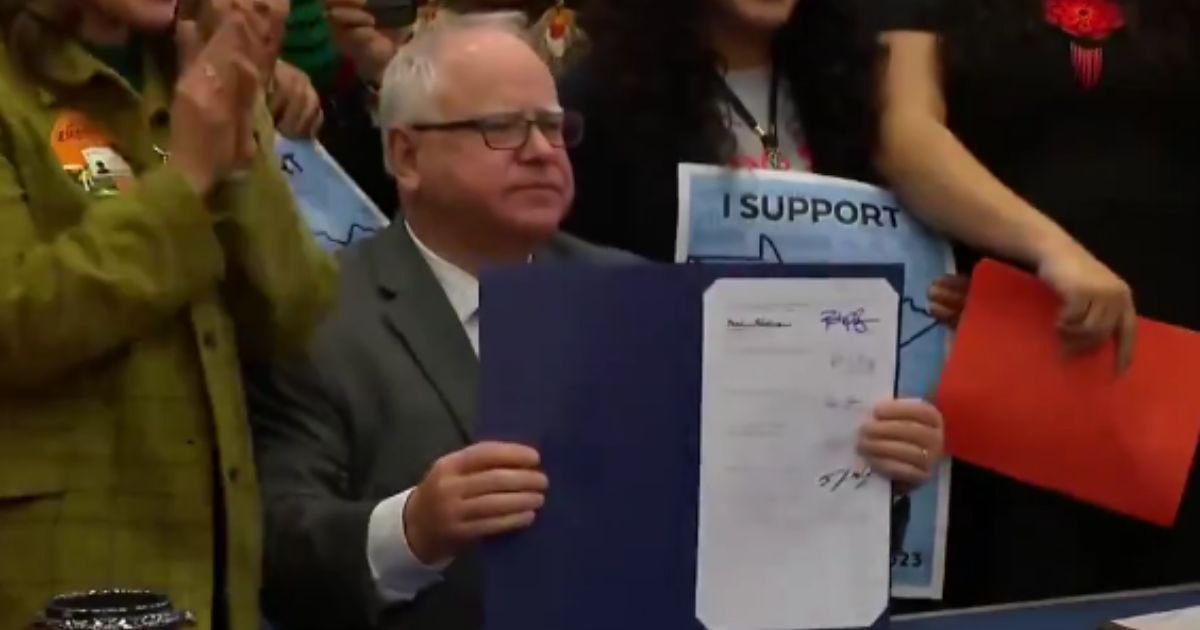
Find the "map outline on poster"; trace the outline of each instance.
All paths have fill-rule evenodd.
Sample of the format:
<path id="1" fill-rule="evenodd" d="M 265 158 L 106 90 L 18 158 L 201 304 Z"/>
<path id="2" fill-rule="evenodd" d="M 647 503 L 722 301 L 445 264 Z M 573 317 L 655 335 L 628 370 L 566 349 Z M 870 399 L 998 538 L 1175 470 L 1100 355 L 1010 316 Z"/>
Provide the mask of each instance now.
<path id="1" fill-rule="evenodd" d="M 279 135 L 276 139 L 275 152 L 282 172 L 289 184 L 301 215 L 316 240 L 328 251 L 336 251 L 382 231 L 389 223 L 387 218 L 319 142 L 312 140 L 292 140 Z"/>

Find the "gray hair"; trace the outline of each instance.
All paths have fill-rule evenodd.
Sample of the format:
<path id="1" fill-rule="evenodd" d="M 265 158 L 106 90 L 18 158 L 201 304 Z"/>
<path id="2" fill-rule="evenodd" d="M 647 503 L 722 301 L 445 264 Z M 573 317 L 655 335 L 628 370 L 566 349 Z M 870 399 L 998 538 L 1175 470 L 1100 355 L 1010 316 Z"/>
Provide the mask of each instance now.
<path id="1" fill-rule="evenodd" d="M 386 145 L 388 130 L 438 116 L 436 98 L 439 81 L 439 64 L 442 45 L 448 36 L 464 31 L 478 29 L 496 30 L 508 33 L 528 43 L 527 24 L 525 16 L 521 12 L 507 11 L 462 14 L 458 15 L 442 14 L 434 22 L 418 31 L 412 39 L 401 47 L 387 66 L 381 83 L 378 116 Z"/>

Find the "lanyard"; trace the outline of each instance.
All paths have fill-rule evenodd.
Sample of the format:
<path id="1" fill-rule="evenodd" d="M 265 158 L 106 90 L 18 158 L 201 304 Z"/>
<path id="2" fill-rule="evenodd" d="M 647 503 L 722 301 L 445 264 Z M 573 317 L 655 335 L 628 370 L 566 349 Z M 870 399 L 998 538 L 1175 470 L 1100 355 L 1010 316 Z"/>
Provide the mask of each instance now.
<path id="1" fill-rule="evenodd" d="M 769 117 L 768 126 L 765 130 L 760 123 L 756 120 L 742 100 L 737 95 L 725 80 L 721 82 L 725 98 L 736 114 L 746 126 L 750 128 L 760 140 L 767 155 L 768 163 L 773 169 L 782 170 L 783 166 L 783 159 L 779 149 L 779 143 L 777 129 L 777 114 L 779 77 L 777 72 L 773 69 L 771 73 L 769 96 Z"/>

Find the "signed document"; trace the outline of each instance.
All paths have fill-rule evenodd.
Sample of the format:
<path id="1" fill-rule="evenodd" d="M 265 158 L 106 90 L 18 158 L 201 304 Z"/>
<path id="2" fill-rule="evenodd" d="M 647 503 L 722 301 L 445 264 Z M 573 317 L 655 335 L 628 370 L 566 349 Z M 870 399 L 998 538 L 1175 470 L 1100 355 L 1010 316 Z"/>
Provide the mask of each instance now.
<path id="1" fill-rule="evenodd" d="M 679 165 L 679 211 L 676 261 L 706 264 L 754 263 L 770 265 L 806 263 L 899 264 L 904 268 L 901 305 L 898 391 L 902 397 L 929 399 L 938 387 L 951 333 L 933 317 L 927 295 L 931 283 L 955 269 L 950 244 L 924 226 L 888 191 L 859 182 L 808 173 L 724 168 L 709 165 L 685 164 Z M 892 595 L 899 598 L 941 599 L 949 507 L 951 463 L 944 459 L 929 482 L 908 496 L 912 510 L 900 545 L 892 555 Z"/>
<path id="2" fill-rule="evenodd" d="M 856 453 L 857 434 L 876 403 L 893 396 L 896 387 L 900 295 L 883 279 L 724 278 L 715 282 L 704 296 L 704 320 L 696 616 L 709 630 L 820 629 L 870 627 L 885 611 L 889 594 L 890 483 L 867 469 Z"/>

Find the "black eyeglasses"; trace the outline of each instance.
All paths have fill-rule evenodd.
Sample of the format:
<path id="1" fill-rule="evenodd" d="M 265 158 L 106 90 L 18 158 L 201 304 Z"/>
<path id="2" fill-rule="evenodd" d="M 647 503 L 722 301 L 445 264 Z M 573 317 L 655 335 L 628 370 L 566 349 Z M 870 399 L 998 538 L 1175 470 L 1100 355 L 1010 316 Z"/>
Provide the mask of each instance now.
<path id="1" fill-rule="evenodd" d="M 486 145 L 493 150 L 518 150 L 527 144 L 533 126 L 537 128 L 551 146 L 558 148 L 574 148 L 583 140 L 584 120 L 581 114 L 572 111 L 554 112 L 542 111 L 530 114 L 519 112 L 496 114 L 470 119 L 438 123 L 421 123 L 412 125 L 413 130 L 424 131 L 475 130 L 481 134 Z"/>

